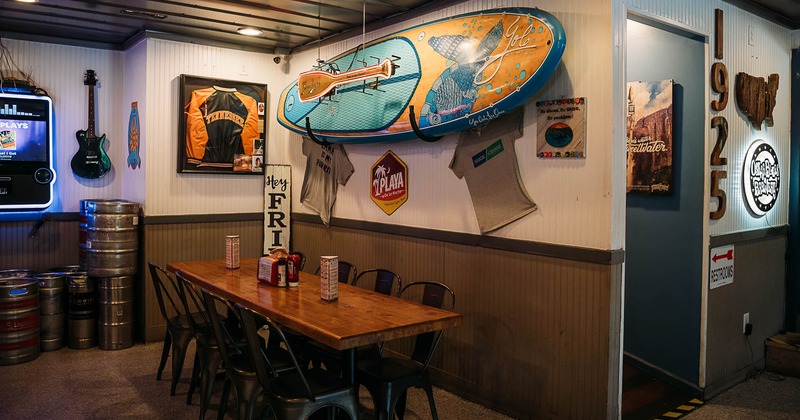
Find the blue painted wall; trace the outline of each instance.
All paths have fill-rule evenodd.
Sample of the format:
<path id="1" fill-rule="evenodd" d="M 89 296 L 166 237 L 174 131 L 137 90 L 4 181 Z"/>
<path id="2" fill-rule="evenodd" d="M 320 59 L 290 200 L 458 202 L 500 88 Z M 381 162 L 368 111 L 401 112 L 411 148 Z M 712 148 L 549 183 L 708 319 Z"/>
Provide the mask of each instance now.
<path id="1" fill-rule="evenodd" d="M 704 127 L 705 110 L 708 105 L 704 95 L 706 75 L 704 70 L 705 46 L 703 41 L 630 20 L 628 20 L 627 81 L 645 81 L 674 80 L 673 105 L 673 194 L 669 196 L 645 196 L 629 194 L 627 199 L 624 351 L 697 386 L 699 380 L 700 322 L 703 244 L 702 239 L 704 191 L 703 184 L 705 166 Z"/>

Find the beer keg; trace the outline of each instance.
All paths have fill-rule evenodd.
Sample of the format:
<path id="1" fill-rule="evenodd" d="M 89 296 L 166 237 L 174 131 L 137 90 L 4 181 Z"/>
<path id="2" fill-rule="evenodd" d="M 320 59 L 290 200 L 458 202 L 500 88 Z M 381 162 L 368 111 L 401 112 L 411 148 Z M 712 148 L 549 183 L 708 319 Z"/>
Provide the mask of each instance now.
<path id="1" fill-rule="evenodd" d="M 74 349 L 86 349 L 96 346 L 97 342 L 97 314 L 95 280 L 85 274 L 67 274 L 68 284 L 68 347 Z"/>
<path id="2" fill-rule="evenodd" d="M 65 343 L 67 291 L 66 282 L 66 274 L 62 272 L 48 272 L 38 274 L 34 277 L 38 282 L 39 288 L 41 339 L 41 351 L 52 351 L 64 347 Z"/>
<path id="3" fill-rule="evenodd" d="M 33 278 L 8 277 L 0 279 L 0 365 L 8 365 L 22 363 L 36 359 L 40 354 L 40 327 L 38 282 Z"/>
<path id="4" fill-rule="evenodd" d="M 98 348 L 105 350 L 116 350 L 128 348 L 133 346 L 134 281 L 136 277 L 130 276 L 120 276 L 116 277 L 104 277 L 98 278 L 98 298 L 99 308 L 98 331 Z"/>
<path id="5" fill-rule="evenodd" d="M 86 202 L 86 240 L 84 246 L 86 251 L 87 271 L 90 276 L 99 277 L 110 277 L 134 275 L 137 271 L 138 237 L 138 203 L 124 201 L 110 200 L 90 201 Z"/>

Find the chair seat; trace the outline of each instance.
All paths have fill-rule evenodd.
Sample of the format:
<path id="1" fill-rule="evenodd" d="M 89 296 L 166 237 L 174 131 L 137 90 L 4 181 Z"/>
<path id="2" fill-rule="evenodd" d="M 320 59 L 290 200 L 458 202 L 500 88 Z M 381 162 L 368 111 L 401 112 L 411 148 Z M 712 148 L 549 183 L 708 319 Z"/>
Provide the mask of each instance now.
<path id="1" fill-rule="evenodd" d="M 305 372 L 305 377 L 313 394 L 317 395 L 335 393 L 346 394 L 350 391 L 346 388 L 343 389 L 342 381 L 338 376 L 324 370 L 318 369 L 311 369 Z M 287 400 L 298 399 L 307 399 L 307 391 L 302 381 L 302 377 L 296 372 L 284 374 L 272 380 L 270 388 L 276 396 Z"/>
<path id="2" fill-rule="evenodd" d="M 399 379 L 421 374 L 425 369 L 423 364 L 413 360 L 394 357 L 385 357 L 380 359 L 374 358 L 368 358 L 358 362 L 357 374 L 359 378 L 372 382 L 391 382 Z"/>

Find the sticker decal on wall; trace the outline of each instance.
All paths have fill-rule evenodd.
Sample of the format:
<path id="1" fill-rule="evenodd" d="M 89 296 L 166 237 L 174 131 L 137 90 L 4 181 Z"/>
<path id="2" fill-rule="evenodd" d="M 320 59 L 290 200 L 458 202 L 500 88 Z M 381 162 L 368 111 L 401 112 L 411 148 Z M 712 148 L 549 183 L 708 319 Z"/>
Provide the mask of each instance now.
<path id="1" fill-rule="evenodd" d="M 140 144 L 140 128 L 138 110 L 138 102 L 132 102 L 128 130 L 128 150 L 129 154 L 127 160 L 127 165 L 134 170 L 141 166 L 141 159 L 139 154 Z"/>
<path id="2" fill-rule="evenodd" d="M 586 98 L 569 98 L 567 99 L 541 101 L 537 102 L 537 156 L 541 158 L 586 158 Z"/>
<path id="3" fill-rule="evenodd" d="M 743 188 L 747 205 L 752 214 L 758 217 L 765 215 L 775 205 L 780 189 L 780 170 L 777 156 L 775 150 L 763 140 L 758 139 L 754 142 L 747 151 L 742 171 L 743 177 Z"/>

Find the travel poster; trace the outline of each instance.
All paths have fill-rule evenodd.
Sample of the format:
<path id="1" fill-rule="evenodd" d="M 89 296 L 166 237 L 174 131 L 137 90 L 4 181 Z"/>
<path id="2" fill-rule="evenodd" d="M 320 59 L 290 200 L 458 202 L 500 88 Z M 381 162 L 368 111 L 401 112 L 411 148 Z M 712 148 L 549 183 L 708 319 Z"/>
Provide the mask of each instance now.
<path id="1" fill-rule="evenodd" d="M 627 131 L 627 192 L 646 195 L 668 195 L 672 193 L 673 165 L 672 159 L 673 149 L 673 80 L 663 80 L 654 82 L 628 82 Z"/>

